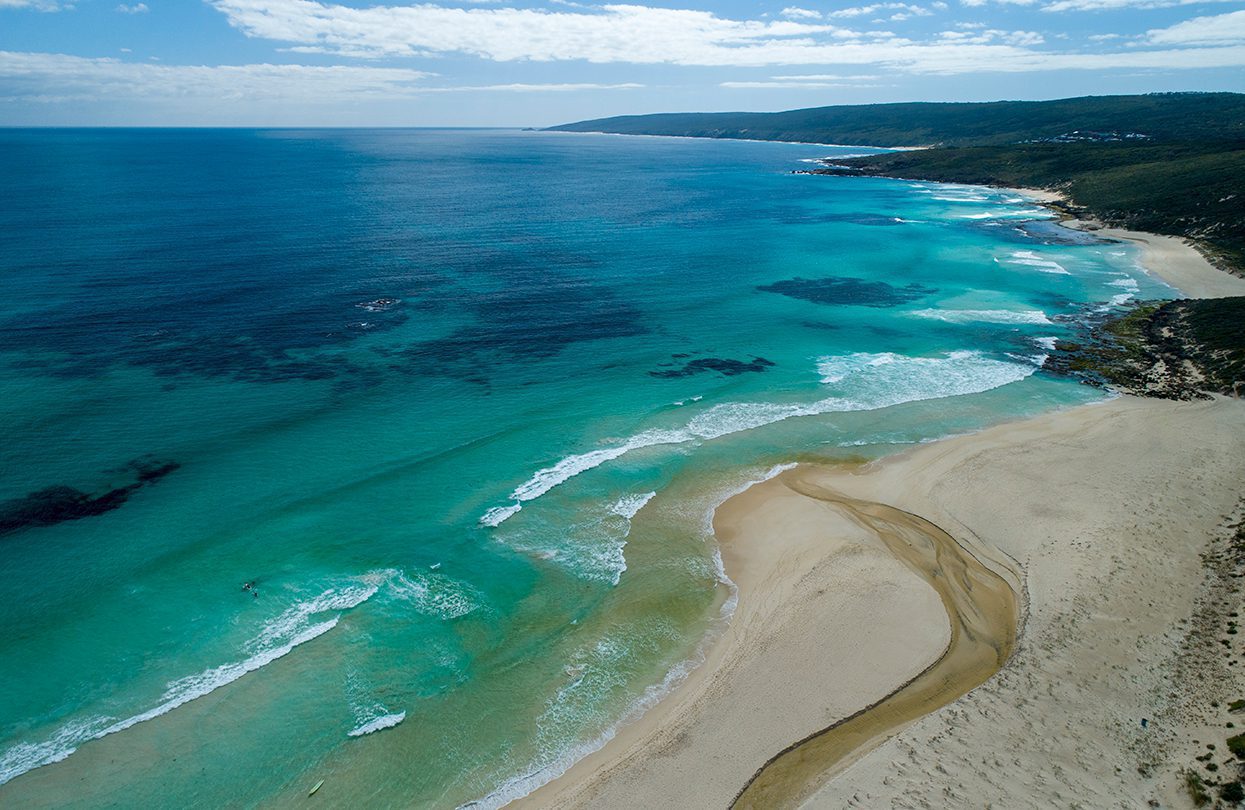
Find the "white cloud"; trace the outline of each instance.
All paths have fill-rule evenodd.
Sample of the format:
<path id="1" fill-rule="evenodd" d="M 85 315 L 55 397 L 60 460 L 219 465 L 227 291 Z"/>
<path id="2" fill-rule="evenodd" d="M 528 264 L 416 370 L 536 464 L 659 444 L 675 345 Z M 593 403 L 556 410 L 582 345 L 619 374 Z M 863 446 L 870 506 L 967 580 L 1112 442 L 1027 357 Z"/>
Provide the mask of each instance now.
<path id="1" fill-rule="evenodd" d="M 1163 8 L 1217 2 L 1234 2 L 1238 0 L 1057 0 L 1042 7 L 1043 12 L 1116 10 L 1127 8 L 1146 9 Z"/>
<path id="2" fill-rule="evenodd" d="M 507 8 L 451 8 L 429 4 L 356 8 L 308 0 L 210 0 L 234 26 L 249 36 L 291 44 L 291 50 L 362 57 L 390 57 L 439 54 L 465 54 L 500 62 L 573 60 L 602 63 L 753 67 L 777 65 L 868 65 L 912 73 L 952 75 L 965 73 L 1156 68 L 1179 69 L 1242 66 L 1244 49 L 1228 47 L 1171 48 L 1107 53 L 1064 53 L 1038 49 L 1043 36 L 1030 31 L 947 32 L 920 42 L 881 31 L 855 31 L 825 23 L 725 19 L 706 11 L 626 5 L 606 5 L 589 12 Z"/>
<path id="3" fill-rule="evenodd" d="M 566 92 L 592 90 L 624 90 L 645 88 L 644 84 L 632 83 L 608 84 L 584 83 L 559 83 L 537 84 L 514 83 L 490 85 L 425 88 L 425 92 L 516 92 L 520 93 L 543 92 Z"/>
<path id="4" fill-rule="evenodd" d="M 148 12 L 149 10 L 148 6 L 144 3 L 140 2 L 135 4 L 129 5 L 123 3 L 117 6 L 115 10 L 120 13 L 133 14 L 139 14 Z"/>
<path id="5" fill-rule="evenodd" d="M 592 13 L 509 8 L 465 9 L 431 5 L 381 6 L 359 9 L 304 0 L 213 0 L 214 5 L 225 13 L 230 23 L 250 36 L 293 43 L 354 56 L 406 56 L 433 53 L 464 53 L 498 61 L 584 60 L 594 62 L 670 63 L 711 65 L 736 63 L 733 54 L 751 54 L 753 64 L 775 63 L 775 58 L 759 52 L 814 46 L 811 36 L 835 34 L 835 26 L 787 21 L 739 21 L 722 18 L 705 11 L 609 4 Z"/>
<path id="6" fill-rule="evenodd" d="M 914 16 L 928 16 L 933 13 L 924 7 L 900 2 L 888 2 L 854 7 L 849 7 L 825 13 L 826 18 L 851 18 L 875 14 L 884 11 L 896 11 L 888 19 L 897 21 Z"/>
<path id="7" fill-rule="evenodd" d="M 731 89 L 812 89 L 858 87 L 871 87 L 877 85 L 867 85 L 827 82 L 768 81 L 722 81 L 719 86 Z"/>
<path id="8" fill-rule="evenodd" d="M 63 10 L 72 9 L 73 5 L 70 3 L 59 2 L 59 0 L 0 0 L 0 9 L 12 8 L 17 9 L 29 9 L 38 11 L 51 12 Z"/>
<path id="9" fill-rule="evenodd" d="M 988 29 L 968 28 L 964 30 L 953 30 L 943 31 L 938 34 L 939 40 L 950 43 L 982 45 L 996 43 L 1002 43 L 1018 46 L 1029 46 L 1041 44 L 1045 41 L 1044 37 L 1036 32 L 1024 31 L 1007 31 L 996 29 Z"/>
<path id="10" fill-rule="evenodd" d="M 1245 10 L 1220 15 L 1194 18 L 1166 28 L 1147 31 L 1147 38 L 1150 43 L 1161 45 L 1225 45 L 1231 43 L 1245 43 Z"/>
<path id="11" fill-rule="evenodd" d="M 297 65 L 179 66 L 127 62 L 109 58 L 87 58 L 62 54 L 8 52 L 0 50 L 0 100 L 83 101 L 106 99 L 210 99 L 233 101 L 248 99 L 296 100 L 302 102 L 340 102 L 366 97 L 412 96 L 422 90 L 419 81 L 434 74 L 409 69 L 341 66 L 323 67 Z"/>
<path id="12" fill-rule="evenodd" d="M 175 66 L 128 62 L 107 58 L 86 58 L 61 54 L 0 52 L 0 102 L 19 100 L 47 102 L 111 100 L 214 100 L 236 102 L 250 100 L 310 103 L 337 103 L 370 99 L 408 98 L 430 93 L 481 92 L 527 93 L 639 89 L 645 85 L 633 83 L 604 84 L 590 83 L 517 83 L 463 86 L 429 86 L 421 82 L 437 74 L 398 68 L 253 64 L 236 66 Z"/>
<path id="13" fill-rule="evenodd" d="M 1026 6 L 1034 4 L 1038 0 L 994 0 L 992 1 L 1004 5 L 1013 5 Z M 968 7 L 980 7 L 985 5 L 991 0 L 960 0 L 961 4 Z"/>
<path id="14" fill-rule="evenodd" d="M 808 9 L 797 7 L 786 7 L 780 13 L 781 16 L 791 19 L 819 19 L 823 16 L 820 12 Z"/>
<path id="15" fill-rule="evenodd" d="M 799 82 L 814 81 L 834 81 L 838 82 L 847 81 L 867 81 L 880 79 L 882 77 L 876 74 L 856 75 L 818 74 L 803 74 L 801 75 L 780 75 L 769 77 L 773 80 L 780 81 L 795 81 Z"/>

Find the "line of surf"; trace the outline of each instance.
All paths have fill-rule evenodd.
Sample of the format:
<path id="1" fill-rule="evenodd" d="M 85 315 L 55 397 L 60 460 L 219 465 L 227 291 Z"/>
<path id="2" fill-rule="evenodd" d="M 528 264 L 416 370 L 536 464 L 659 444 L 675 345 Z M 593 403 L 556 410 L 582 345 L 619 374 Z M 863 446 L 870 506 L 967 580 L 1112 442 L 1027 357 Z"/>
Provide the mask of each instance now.
<path id="1" fill-rule="evenodd" d="M 621 443 L 565 457 L 550 467 L 542 468 L 511 492 L 511 503 L 491 508 L 479 518 L 482 525 L 496 528 L 522 509 L 523 504 L 539 497 L 576 476 L 634 451 L 654 447 L 707 441 L 795 418 L 829 413 L 876 410 L 908 402 L 979 393 L 1027 378 L 1038 369 L 1031 363 L 993 359 L 978 351 L 963 350 L 932 357 L 916 357 L 891 353 L 859 353 L 821 358 L 818 362 L 823 384 L 842 389 L 837 394 L 809 403 L 734 402 L 715 405 L 698 414 L 681 428 L 644 430 Z"/>
<path id="2" fill-rule="evenodd" d="M 252 654 L 242 660 L 213 667 L 168 683 L 158 705 L 120 720 L 110 717 L 94 717 L 69 723 L 56 730 L 49 739 L 38 743 L 19 743 L 0 753 L 0 786 L 31 770 L 62 761 L 75 753 L 82 744 L 107 737 L 161 716 L 230 684 L 284 657 L 300 646 L 320 637 L 337 626 L 344 612 L 359 606 L 375 595 L 381 584 L 392 579 L 396 571 L 371 572 L 341 589 L 329 589 L 308 600 L 298 602 L 265 624 L 244 647 Z M 311 618 L 332 612 L 338 614 L 319 622 Z"/>
<path id="3" fill-rule="evenodd" d="M 533 762 L 521 773 L 507 780 L 483 798 L 462 804 L 458 810 L 497 810 L 528 795 L 561 776 L 582 759 L 599 750 L 612 740 L 623 727 L 638 720 L 686 680 L 691 673 L 707 660 L 709 650 L 731 621 L 738 603 L 738 587 L 725 570 L 720 550 L 713 538 L 712 519 L 718 507 L 727 500 L 752 487 L 794 468 L 796 463 L 774 465 L 762 473 L 715 494 L 700 524 L 706 540 L 713 544 L 714 575 L 718 583 L 727 588 L 727 596 L 719 609 L 717 619 L 689 657 L 674 665 L 659 683 L 649 686 L 627 709 L 620 718 L 593 739 L 558 752 L 547 762 Z M 654 496 L 650 493 L 642 497 L 645 504 Z"/>

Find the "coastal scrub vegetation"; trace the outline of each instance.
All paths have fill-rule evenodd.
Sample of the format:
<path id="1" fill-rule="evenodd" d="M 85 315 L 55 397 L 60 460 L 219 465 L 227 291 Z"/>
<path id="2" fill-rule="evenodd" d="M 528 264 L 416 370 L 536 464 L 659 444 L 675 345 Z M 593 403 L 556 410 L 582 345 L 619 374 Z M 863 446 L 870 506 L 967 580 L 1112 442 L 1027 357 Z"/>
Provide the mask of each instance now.
<path id="1" fill-rule="evenodd" d="M 552 126 L 555 131 L 598 132 L 868 145 L 887 147 L 928 146 L 1004 145 L 1028 140 L 1086 138 L 1100 140 L 1113 137 L 1137 142 L 1160 141 L 1245 140 L 1245 95 L 1230 93 L 1162 93 L 1141 95 L 1091 96 L 1047 101 L 1006 101 L 975 103 L 948 103 L 926 102 L 828 106 L 769 113 L 728 112 L 718 113 L 676 113 L 622 116 Z"/>
<path id="2" fill-rule="evenodd" d="M 1245 296 L 1219 299 L 1176 300 L 1163 303 L 1145 303 L 1090 327 L 1075 341 L 1059 341 L 1046 366 L 1049 370 L 1079 375 L 1091 384 L 1108 386 L 1139 395 L 1173 399 L 1201 398 L 1208 392 L 1239 396 L 1245 389 Z"/>

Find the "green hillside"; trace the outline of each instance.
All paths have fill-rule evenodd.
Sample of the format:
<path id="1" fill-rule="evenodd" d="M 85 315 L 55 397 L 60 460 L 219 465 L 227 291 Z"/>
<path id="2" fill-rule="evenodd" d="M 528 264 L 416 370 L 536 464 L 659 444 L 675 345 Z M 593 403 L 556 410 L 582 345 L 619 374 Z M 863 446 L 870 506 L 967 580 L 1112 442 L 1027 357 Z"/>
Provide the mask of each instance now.
<path id="1" fill-rule="evenodd" d="M 820 107 L 772 113 L 678 113 L 614 117 L 561 125 L 550 129 L 565 131 L 796 141 L 884 146 L 999 144 L 1056 137 L 1076 132 L 1140 134 L 1159 141 L 1198 140 L 1245 140 L 1245 93 L 1185 93 L 1124 96 L 1084 97 L 1041 102 L 1007 101 L 979 103 L 911 103 Z"/>

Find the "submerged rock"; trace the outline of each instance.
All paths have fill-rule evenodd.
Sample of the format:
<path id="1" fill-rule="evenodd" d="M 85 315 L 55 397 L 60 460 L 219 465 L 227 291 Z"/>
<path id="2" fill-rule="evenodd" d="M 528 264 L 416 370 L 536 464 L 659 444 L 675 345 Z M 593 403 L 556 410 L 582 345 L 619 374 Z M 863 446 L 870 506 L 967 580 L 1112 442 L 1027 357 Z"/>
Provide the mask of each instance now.
<path id="1" fill-rule="evenodd" d="M 134 481 L 124 486 L 110 488 L 96 495 L 65 485 L 50 486 L 30 493 L 23 497 L 0 503 L 0 536 L 32 528 L 51 526 L 59 523 L 97 516 L 121 507 L 138 490 L 161 479 L 179 468 L 180 463 L 169 461 L 159 462 L 145 457 L 130 462 L 119 471 L 133 475 Z"/>
<path id="2" fill-rule="evenodd" d="M 380 312 L 387 311 L 401 302 L 401 299 L 386 297 L 382 297 L 370 301 L 362 302 L 355 304 L 355 306 L 369 312 Z"/>
<path id="3" fill-rule="evenodd" d="M 648 372 L 650 376 L 661 378 L 679 378 L 707 372 L 715 372 L 725 376 L 732 376 L 752 372 L 762 372 L 776 364 L 762 357 L 755 357 L 749 362 L 726 358 L 699 358 L 685 363 L 682 368 Z"/>
<path id="4" fill-rule="evenodd" d="M 855 305 L 882 308 L 898 306 L 935 293 L 938 289 L 915 283 L 900 287 L 881 281 L 869 281 L 852 277 L 831 276 L 818 279 L 795 278 L 757 287 L 759 291 L 775 293 L 819 304 Z"/>

